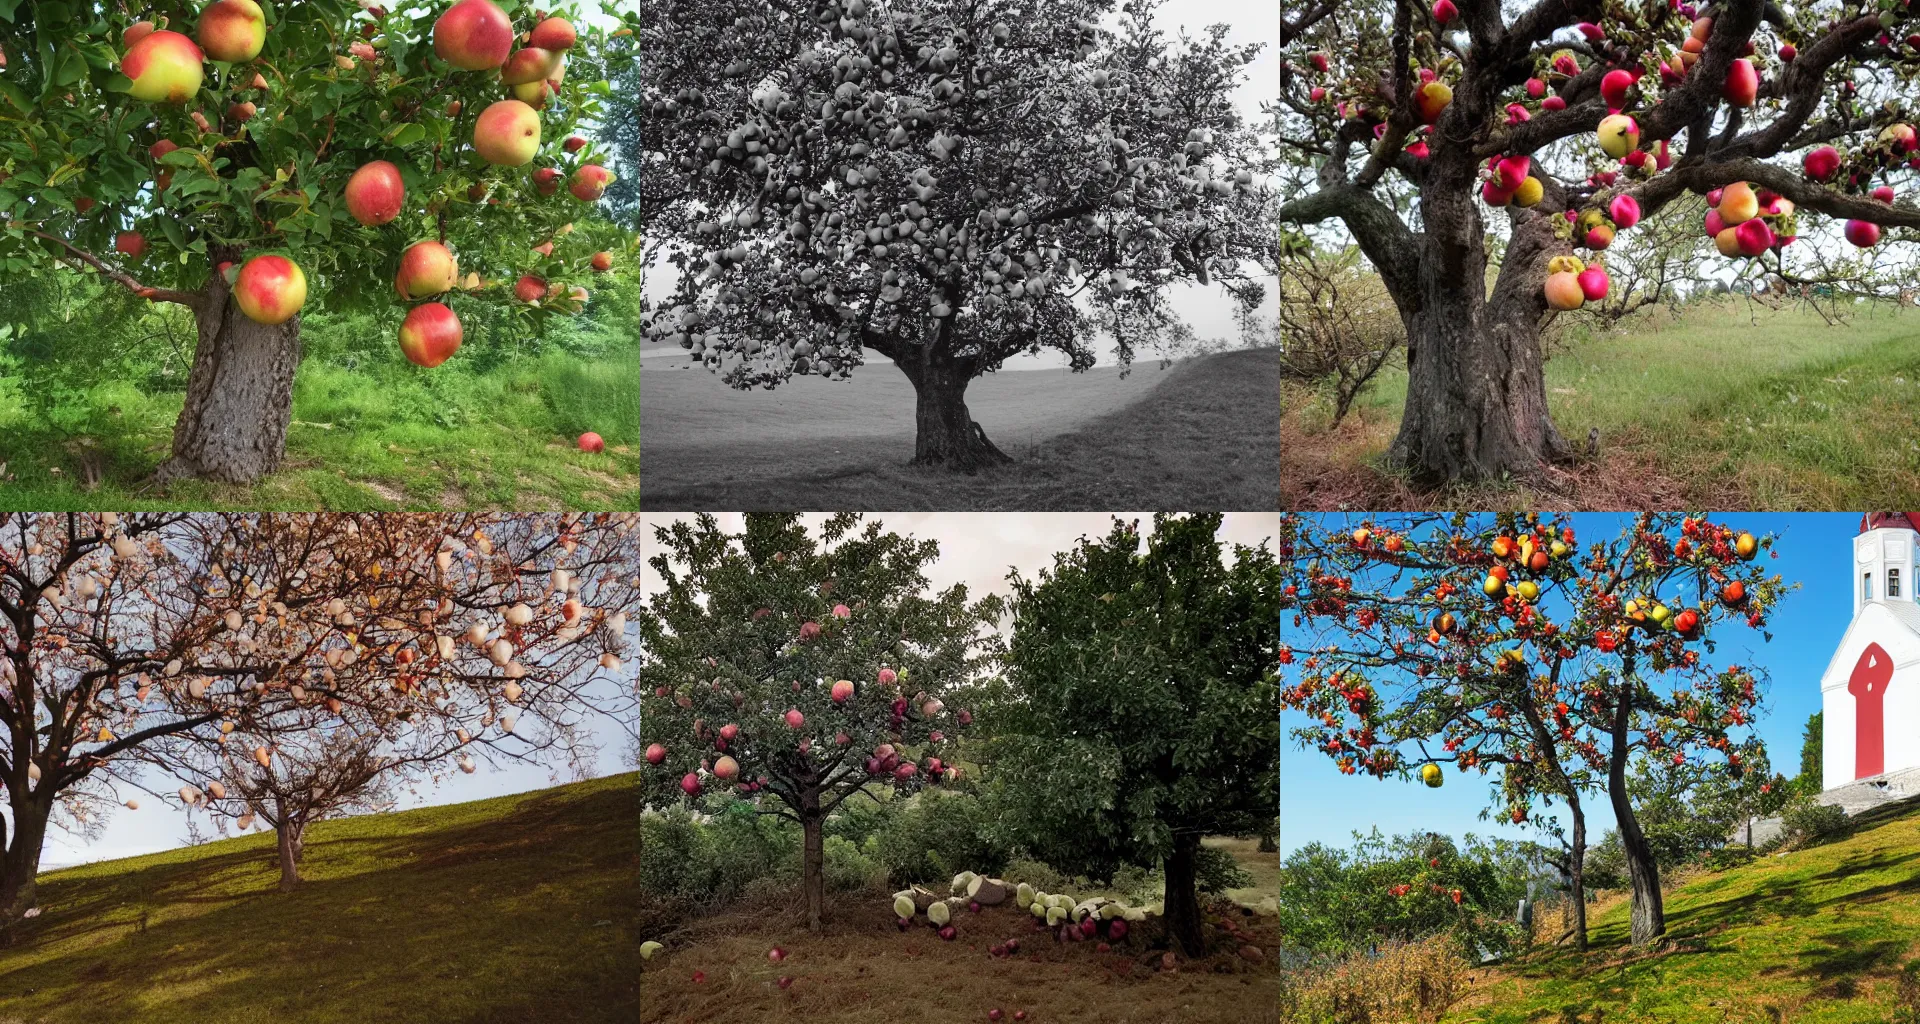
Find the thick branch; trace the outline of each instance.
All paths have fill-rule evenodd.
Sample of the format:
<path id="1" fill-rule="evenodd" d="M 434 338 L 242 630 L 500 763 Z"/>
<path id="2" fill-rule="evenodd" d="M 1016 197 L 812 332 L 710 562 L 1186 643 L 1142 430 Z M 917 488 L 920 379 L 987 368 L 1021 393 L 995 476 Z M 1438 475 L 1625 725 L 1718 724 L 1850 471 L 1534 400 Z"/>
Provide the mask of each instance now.
<path id="1" fill-rule="evenodd" d="M 111 267 L 92 254 L 77 247 L 65 239 L 48 233 L 33 229 L 25 229 L 28 233 L 45 240 L 58 244 L 74 257 L 92 266 L 102 275 L 125 286 L 137 296 L 154 301 L 174 302 L 191 308 L 197 305 L 198 296 L 189 293 L 146 286 L 122 270 Z"/>

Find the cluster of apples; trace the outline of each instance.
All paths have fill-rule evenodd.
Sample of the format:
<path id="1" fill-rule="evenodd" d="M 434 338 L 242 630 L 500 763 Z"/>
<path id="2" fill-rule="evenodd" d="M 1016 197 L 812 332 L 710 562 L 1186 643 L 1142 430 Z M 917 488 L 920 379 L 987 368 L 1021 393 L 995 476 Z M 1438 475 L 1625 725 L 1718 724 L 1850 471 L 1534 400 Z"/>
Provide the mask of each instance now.
<path id="1" fill-rule="evenodd" d="M 1920 168 L 1920 155 L 1914 155 L 1915 148 L 1920 148 L 1920 136 L 1911 124 L 1897 123 L 1888 126 L 1881 131 L 1867 158 L 1882 166 L 1898 166 L 1903 163 Z M 1826 183 L 1833 180 L 1842 165 L 1841 154 L 1832 145 L 1822 145 L 1808 152 L 1803 159 L 1803 173 L 1811 181 Z M 1880 226 L 1870 221 L 1851 219 L 1845 223 L 1844 234 L 1848 241 L 1857 247 L 1866 248 L 1876 245 L 1880 238 Z M 1872 189 L 1868 194 L 1874 199 L 1890 205 L 1897 196 L 1892 186 L 1882 185 Z M 1855 187 L 1861 183 L 1862 171 L 1849 172 L 1847 183 Z"/>
<path id="2" fill-rule="evenodd" d="M 1794 205 L 1791 200 L 1767 190 L 1757 190 L 1747 182 L 1736 182 L 1708 193 L 1707 201 L 1712 208 L 1706 216 L 1704 227 L 1722 255 L 1755 257 L 1771 249 L 1776 251 L 1795 240 L 1793 224 Z"/>
<path id="3" fill-rule="evenodd" d="M 1556 559 L 1564 559 L 1573 551 L 1572 547 L 1562 539 L 1539 541 L 1530 533 L 1517 539 L 1505 536 L 1494 537 L 1489 549 L 1495 561 L 1482 585 L 1482 592 L 1492 599 L 1501 600 L 1511 597 L 1529 605 L 1539 597 L 1539 585 L 1532 579 L 1513 580 L 1514 568 L 1533 574 L 1545 573 Z"/>
<path id="4" fill-rule="evenodd" d="M 1556 311 L 1570 311 L 1580 309 L 1586 301 L 1599 301 L 1606 297 L 1611 281 L 1603 266 L 1596 264 L 1589 266 L 1577 257 L 1563 255 L 1550 258 L 1548 265 L 1548 275 L 1544 284 L 1544 293 L 1549 306 Z"/>

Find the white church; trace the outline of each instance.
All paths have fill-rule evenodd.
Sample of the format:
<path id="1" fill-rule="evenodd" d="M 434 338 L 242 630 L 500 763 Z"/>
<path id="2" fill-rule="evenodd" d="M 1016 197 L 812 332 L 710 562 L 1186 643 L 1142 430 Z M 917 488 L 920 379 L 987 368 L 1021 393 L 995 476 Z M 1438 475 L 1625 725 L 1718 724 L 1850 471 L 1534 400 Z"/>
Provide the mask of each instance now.
<path id="1" fill-rule="evenodd" d="M 1916 545 L 1920 545 L 1920 512 L 1864 513 L 1854 545 L 1853 582 L 1854 616 L 1821 680 L 1823 716 L 1823 803 L 1842 805 L 1852 813 L 1886 800 L 1920 794 L 1920 701 L 1920 606 L 1914 598 Z"/>

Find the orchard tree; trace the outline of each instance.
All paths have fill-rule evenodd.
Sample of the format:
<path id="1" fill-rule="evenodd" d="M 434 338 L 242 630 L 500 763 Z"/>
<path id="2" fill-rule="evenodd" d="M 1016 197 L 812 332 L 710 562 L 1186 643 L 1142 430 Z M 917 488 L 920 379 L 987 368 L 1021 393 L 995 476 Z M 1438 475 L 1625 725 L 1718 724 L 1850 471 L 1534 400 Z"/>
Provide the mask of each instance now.
<path id="1" fill-rule="evenodd" d="M 1581 549 L 1570 519 L 1506 514 L 1482 517 L 1460 514 L 1342 522 L 1289 517 L 1281 524 L 1288 618 L 1281 662 L 1294 666 L 1281 702 L 1309 719 L 1292 734 L 1300 745 L 1333 758 L 1343 773 L 1444 782 L 1444 763 L 1489 776 L 1501 814 L 1517 825 L 1537 819 L 1537 801 L 1560 799 L 1573 811 L 1569 864 L 1578 939 L 1584 945 L 1583 864 L 1587 842 L 1581 794 L 1603 791 L 1618 823 L 1632 887 L 1631 938 L 1639 944 L 1664 933 L 1658 864 L 1636 816 L 1626 773 L 1637 754 L 1678 765 L 1709 764 L 1736 779 L 1746 773 L 1738 730 L 1751 730 L 1762 698 L 1754 669 L 1713 665 L 1717 645 L 1749 631 L 1764 633 L 1766 611 L 1790 588 L 1753 560 L 1773 542 L 1694 515 L 1641 514 L 1615 538 Z"/>
<path id="2" fill-rule="evenodd" d="M 1165 293 L 1176 281 L 1220 282 L 1245 305 L 1259 304 L 1256 260 L 1271 248 L 1270 214 L 1253 172 L 1264 156 L 1256 133 L 1231 98 L 1258 46 L 1228 46 L 1224 24 L 1176 43 L 1154 30 L 1155 0 L 663 0 L 642 31 L 642 214 L 649 240 L 671 239 L 666 258 L 678 274 L 670 306 L 649 316 L 648 336 L 673 341 L 735 388 L 774 387 L 802 373 L 845 379 L 871 349 L 895 364 L 917 391 L 915 463 L 966 470 L 1008 461 L 972 418 L 963 397 L 970 382 L 1023 352 L 1060 351 L 1075 371 L 1091 368 L 1101 336 L 1116 342 L 1122 364 L 1179 326 Z"/>
<path id="3" fill-rule="evenodd" d="M 1105 539 L 1082 541 L 1031 580 L 1012 575 L 1014 630 L 1007 652 L 1007 681 L 992 720 L 995 789 L 1012 811 L 1004 819 L 1010 833 L 1047 863 L 1071 873 L 1109 879 L 1124 865 L 1165 869 L 1164 914 L 1169 933 L 1189 957 L 1205 953 L 1197 886 L 1204 835 L 1255 837 L 1272 827 L 1279 775 L 1278 637 L 1281 575 L 1271 549 L 1235 545 L 1229 561 L 1216 537 L 1223 516 L 1157 514 L 1151 537 L 1118 519 Z"/>
<path id="4" fill-rule="evenodd" d="M 198 327 L 186 398 L 159 481 L 201 476 L 246 483 L 275 470 L 282 460 L 300 348 L 299 313 L 311 298 L 324 309 L 408 307 L 397 341 L 408 360 L 437 367 L 458 349 L 463 329 L 454 307 L 512 306 L 521 329 L 534 334 L 549 311 L 579 311 L 596 263 L 588 241 L 571 233 L 573 219 L 590 213 L 608 178 L 597 147 L 571 131 L 601 114 L 608 70 L 632 58 L 631 45 L 611 46 L 604 31 L 515 2 L 398 0 L 389 8 L 337 0 L 284 4 L 221 0 L 207 6 L 0 2 L 0 113 L 10 127 L 0 134 L 0 258 L 14 276 L 56 268 L 97 274 L 145 299 L 186 306 Z"/>
<path id="5" fill-rule="evenodd" d="M 963 584 L 930 594 L 923 568 L 938 556 L 937 544 L 887 532 L 853 514 L 836 514 L 811 539 L 796 513 L 749 514 L 743 534 L 727 535 L 711 515 L 655 529 L 659 551 L 648 559 L 663 581 L 641 620 L 641 726 L 643 799 L 654 804 L 726 789 L 752 802 L 759 813 L 795 821 L 803 830 L 803 887 L 808 924 L 818 932 L 823 918 L 823 821 L 846 799 L 885 786 L 904 794 L 960 780 L 960 770 L 949 764 L 956 741 L 973 719 L 967 704 L 976 677 L 994 657 L 1000 601 L 991 595 L 971 604 Z"/>
<path id="6" fill-rule="evenodd" d="M 1915 165 L 1914 40 L 1920 21 L 1904 0 L 1839 6 L 1756 0 L 1720 0 L 1702 5 L 1671 0 L 1545 0 L 1527 5 L 1473 0 L 1346 0 L 1313 5 L 1287 24 L 1281 74 L 1284 148 L 1300 188 L 1279 207 L 1283 224 L 1340 223 L 1365 252 L 1396 302 L 1408 336 L 1409 382 L 1405 413 L 1389 456 L 1419 483 L 1538 476 L 1546 464 L 1572 455 L 1548 413 L 1542 373 L 1541 326 L 1547 315 L 1605 297 L 1610 282 L 1599 255 L 1614 238 L 1691 191 L 1708 199 L 1704 228 L 1735 267 L 1753 259 L 1792 281 L 1793 239 L 1815 214 L 1847 221 L 1845 237 L 1858 247 L 1876 244 L 1881 226 L 1920 227 L 1920 208 L 1894 199 Z M 1505 250 L 1489 288 L 1487 252 L 1490 228 L 1504 230 Z"/>
<path id="7" fill-rule="evenodd" d="M 0 767 L 13 827 L 0 866 L 0 922 L 12 923 L 34 906 L 35 880 L 48 822 L 85 823 L 120 801 L 119 789 L 140 786 L 152 751 L 194 735 L 241 750 L 264 770 L 308 743 L 310 731 L 364 721 L 388 736 L 407 729 L 506 757 L 575 744 L 582 715 L 625 711 L 632 670 L 623 665 L 625 615 L 638 589 L 637 514 L 397 516 L 363 515 L 153 515 L 16 513 L 0 515 Z"/>

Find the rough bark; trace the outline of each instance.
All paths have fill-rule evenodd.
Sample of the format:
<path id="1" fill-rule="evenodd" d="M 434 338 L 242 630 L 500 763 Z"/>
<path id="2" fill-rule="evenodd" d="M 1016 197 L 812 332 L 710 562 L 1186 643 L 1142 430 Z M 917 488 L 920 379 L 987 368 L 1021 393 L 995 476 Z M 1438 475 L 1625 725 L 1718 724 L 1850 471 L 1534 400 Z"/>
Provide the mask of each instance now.
<path id="1" fill-rule="evenodd" d="M 802 883 L 809 929 L 816 934 L 823 932 L 824 888 L 823 855 L 823 827 L 824 813 L 820 808 L 817 790 L 809 790 L 802 795 L 803 859 L 803 874 Z"/>
<path id="2" fill-rule="evenodd" d="M 290 891 L 296 888 L 301 881 L 299 863 L 303 850 L 304 821 L 289 819 L 276 824 L 276 836 L 280 873 L 279 888 L 283 891 Z"/>
<path id="3" fill-rule="evenodd" d="M 1652 849 L 1638 823 L 1628 792 L 1626 772 L 1629 749 L 1627 738 L 1631 709 L 1630 692 L 1619 697 L 1612 724 L 1613 755 L 1610 760 L 1608 790 L 1629 871 L 1631 894 L 1630 940 L 1635 946 L 1651 942 L 1665 933 L 1663 903 L 1657 864 Z M 1624 677 L 1633 687 L 1638 685 L 1629 660 Z"/>
<path id="4" fill-rule="evenodd" d="M 1198 834 L 1182 834 L 1175 837 L 1173 852 L 1164 862 L 1165 890 L 1163 905 L 1164 919 L 1169 934 L 1188 957 L 1204 956 L 1205 949 L 1197 887 L 1197 861 L 1201 843 Z"/>
<path id="5" fill-rule="evenodd" d="M 247 318 L 230 299 L 224 279 L 216 274 L 194 307 L 198 338 L 185 404 L 175 428 L 172 456 L 156 473 L 160 482 L 189 477 L 202 477 L 237 483 L 253 482 L 278 469 L 284 457 L 286 432 L 291 420 L 292 383 L 301 355 L 298 316 L 280 325 L 261 325 Z"/>
<path id="6" fill-rule="evenodd" d="M 1586 824 L 1583 809 L 1577 796 L 1569 797 L 1569 807 L 1572 818 L 1572 842 L 1569 857 L 1570 902 L 1572 915 L 1572 929 L 1577 950 L 1584 953 L 1588 948 L 1587 917 L 1585 903 L 1584 874 L 1584 861 L 1586 850 Z"/>
<path id="7" fill-rule="evenodd" d="M 1432 487 L 1457 481 L 1536 477 L 1546 464 L 1568 458 L 1570 451 L 1551 421 L 1547 407 L 1539 327 L 1544 305 L 1540 285 L 1544 280 L 1545 247 L 1539 243 L 1548 226 L 1541 218 L 1517 227 L 1492 296 L 1486 295 L 1484 231 L 1468 192 L 1434 191 L 1422 198 L 1429 229 L 1422 239 L 1424 254 L 1416 276 L 1417 299 L 1399 303 L 1408 343 L 1409 382 L 1403 421 L 1389 454 L 1419 486 Z"/>
<path id="8" fill-rule="evenodd" d="M 912 465 L 941 467 L 970 474 L 985 468 L 1013 461 L 996 447 L 970 413 L 965 402 L 965 392 L 976 372 L 972 360 L 942 355 L 945 327 L 940 339 L 930 346 L 912 345 L 894 347 L 895 363 L 913 384 L 916 392 L 916 447 Z"/>
<path id="9" fill-rule="evenodd" d="M 10 944 L 14 935 L 14 926 L 37 900 L 37 876 L 47 822 L 51 814 L 52 800 L 36 792 L 10 800 L 10 808 L 13 814 L 13 831 L 10 838 L 6 833 L 4 820 L 0 820 L 0 842 L 5 848 L 0 860 L 0 945 Z"/>

